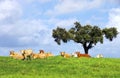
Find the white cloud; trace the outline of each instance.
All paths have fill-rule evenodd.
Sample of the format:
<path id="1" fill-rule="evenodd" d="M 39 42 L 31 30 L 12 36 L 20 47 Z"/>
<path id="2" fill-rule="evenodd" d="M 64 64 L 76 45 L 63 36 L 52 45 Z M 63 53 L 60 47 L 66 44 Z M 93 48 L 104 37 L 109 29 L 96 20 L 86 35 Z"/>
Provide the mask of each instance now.
<path id="1" fill-rule="evenodd" d="M 44 3 L 52 1 L 53 0 L 38 0 L 39 2 Z"/>
<path id="2" fill-rule="evenodd" d="M 120 35 L 119 33 L 116 39 L 112 39 L 114 40 L 111 42 L 110 41 L 105 39 L 103 46 L 102 44 L 100 48 L 103 49 L 104 49 L 103 55 L 104 54 L 109 57 L 118 57 L 119 59 L 120 56 L 118 55 L 120 50 L 119 48 L 120 42 Z M 120 33 L 120 21 L 119 23 L 120 17 L 120 8 L 114 8 L 110 10 L 109 13 L 108 22 L 106 26 L 107 27 L 116 27 Z"/>
<path id="3" fill-rule="evenodd" d="M 107 25 L 107 27 L 116 27 L 120 33 L 120 8 L 114 8 L 110 10 L 109 17 L 109 21 Z"/>
<path id="4" fill-rule="evenodd" d="M 15 21 L 13 20 L 17 20 L 22 13 L 22 11 L 19 4 L 15 1 L 17 0 L 1 0 L 0 3 L 0 24 L 3 23 L 10 23 Z"/>
<path id="5" fill-rule="evenodd" d="M 4 26 L 0 26 L 0 29 L 6 27 L 6 29 L 2 29 L 2 31 L 0 31 L 0 35 L 1 41 L 0 39 L 1 44 L 0 46 L 4 46 L 9 47 L 11 46 L 8 44 L 14 45 L 11 47 L 20 46 L 29 46 L 27 45 L 32 46 L 36 46 L 40 45 L 49 44 L 52 42 L 50 41 L 52 37 L 51 38 L 52 34 L 51 36 L 51 30 L 48 28 L 47 27 L 45 24 L 43 24 L 41 20 L 22 20 L 20 21 L 16 21 L 16 23 Z"/>
<path id="6" fill-rule="evenodd" d="M 114 8 L 110 10 L 109 15 L 109 21 L 107 25 L 105 26 L 108 27 L 116 27 L 118 31 L 119 32 L 120 32 L 120 8 Z M 120 43 L 117 42 L 120 42 L 120 36 L 118 36 L 116 40 L 117 41 L 113 43 L 116 44 L 120 44 Z M 120 34 L 120 33 L 119 33 L 119 34 Z"/>
<path id="7" fill-rule="evenodd" d="M 24 35 L 24 36 L 31 35 L 31 34 L 34 34 L 35 32 L 39 32 L 40 30 L 45 30 L 46 29 L 46 26 L 44 25 L 41 20 L 38 19 L 38 20 L 21 20 L 21 21 L 19 21 L 15 23 L 13 28 L 14 32 L 12 32 L 8 34 L 16 35 L 16 34 L 19 35 L 20 34 L 20 35 Z M 15 34 L 14 32 L 16 32 Z M 17 33 L 17 32 L 19 32 Z M 12 31 L 12 30 L 11 31 Z"/>
<path id="8" fill-rule="evenodd" d="M 71 19 L 61 20 L 58 20 L 60 21 L 56 23 L 56 26 L 67 27 L 71 27 L 75 24 L 73 23 L 77 21 L 77 19 L 73 19 L 75 18 Z"/>
<path id="9" fill-rule="evenodd" d="M 109 0 L 113 5 L 114 3 L 120 5 L 120 0 Z M 108 0 L 106 0 L 106 1 L 107 1 Z"/>
<path id="10" fill-rule="evenodd" d="M 96 8 L 100 6 L 101 5 L 103 1 L 101 0 L 91 0 L 93 1 L 85 0 L 60 0 L 58 4 L 52 9 L 54 10 L 49 10 L 45 13 L 49 15 L 54 15 L 65 14 L 69 13 L 76 12 L 88 9 Z"/>
<path id="11" fill-rule="evenodd" d="M 49 41 L 50 37 L 49 39 L 49 34 L 51 37 L 50 32 L 50 31 L 45 24 L 43 24 L 41 20 L 29 20 L 26 22 L 21 23 L 23 24 L 19 23 L 19 24 L 23 25 L 19 27 L 15 27 L 15 29 L 19 29 L 15 31 L 17 32 L 18 30 L 17 36 L 18 34 L 22 35 L 21 39 L 19 40 L 23 42 L 27 41 L 27 43 L 33 42 L 34 43 L 38 43 L 38 45 L 44 44 L 48 44 L 51 43 L 46 40 L 48 39 Z"/>
<path id="12" fill-rule="evenodd" d="M 45 21 L 54 25 L 53 26 L 52 28 L 56 28 L 57 26 L 61 27 L 66 28 L 72 27 L 74 24 L 74 22 L 78 21 L 78 20 L 74 18 L 64 19 L 59 19 L 53 18 Z"/>
<path id="13" fill-rule="evenodd" d="M 42 3 L 46 3 L 51 1 L 53 0 L 24 0 L 28 3 L 37 2 Z"/>

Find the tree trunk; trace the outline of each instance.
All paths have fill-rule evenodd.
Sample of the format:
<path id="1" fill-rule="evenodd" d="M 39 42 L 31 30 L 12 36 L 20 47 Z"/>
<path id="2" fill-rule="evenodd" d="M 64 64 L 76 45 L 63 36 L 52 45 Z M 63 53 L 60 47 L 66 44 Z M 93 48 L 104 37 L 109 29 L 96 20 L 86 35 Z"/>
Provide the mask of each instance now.
<path id="1" fill-rule="evenodd" d="M 88 54 L 88 48 L 84 48 L 85 54 Z"/>
<path id="2" fill-rule="evenodd" d="M 89 49 L 86 44 L 83 44 L 83 46 L 85 54 L 88 54 L 88 51 Z"/>

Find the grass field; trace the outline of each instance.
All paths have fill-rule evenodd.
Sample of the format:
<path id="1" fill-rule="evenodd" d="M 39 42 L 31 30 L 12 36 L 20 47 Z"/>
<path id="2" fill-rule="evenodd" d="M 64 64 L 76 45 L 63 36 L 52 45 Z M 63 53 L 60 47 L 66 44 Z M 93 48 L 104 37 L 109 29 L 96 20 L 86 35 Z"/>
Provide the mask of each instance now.
<path id="1" fill-rule="evenodd" d="M 56 57 L 52 57 L 45 59 L 38 59 L 29 61 L 25 60 L 26 61 L 21 60 L 17 60 L 7 57 L 0 57 L 0 78 L 120 78 L 120 58 L 87 58 L 72 58 L 66 59 L 59 56 L 54 56 Z"/>

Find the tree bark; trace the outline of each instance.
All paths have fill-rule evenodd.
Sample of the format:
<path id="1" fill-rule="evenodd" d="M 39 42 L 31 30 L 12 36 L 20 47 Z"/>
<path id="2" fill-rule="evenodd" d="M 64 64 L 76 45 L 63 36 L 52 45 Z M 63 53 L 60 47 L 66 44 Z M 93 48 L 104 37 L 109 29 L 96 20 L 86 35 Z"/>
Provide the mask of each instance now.
<path id="1" fill-rule="evenodd" d="M 83 45 L 83 46 L 85 54 L 89 54 L 88 53 L 89 48 L 87 46 L 85 42 Z"/>
<path id="2" fill-rule="evenodd" d="M 88 55 L 88 48 L 86 48 L 84 50 L 86 55 L 87 53 Z"/>

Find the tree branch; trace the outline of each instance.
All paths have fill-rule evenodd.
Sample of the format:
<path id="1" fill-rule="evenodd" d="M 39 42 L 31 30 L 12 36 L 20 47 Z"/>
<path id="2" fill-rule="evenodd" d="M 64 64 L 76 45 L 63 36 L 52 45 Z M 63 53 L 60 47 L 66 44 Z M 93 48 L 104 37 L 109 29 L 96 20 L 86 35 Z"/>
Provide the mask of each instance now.
<path id="1" fill-rule="evenodd" d="M 92 48 L 93 46 L 92 47 L 93 41 L 90 41 L 89 46 L 88 44 L 88 49 Z"/>

